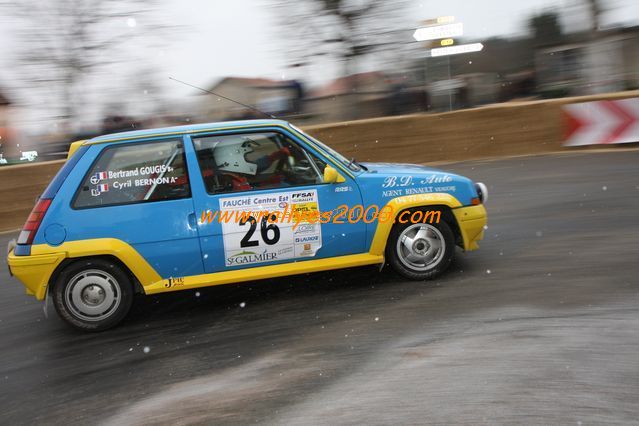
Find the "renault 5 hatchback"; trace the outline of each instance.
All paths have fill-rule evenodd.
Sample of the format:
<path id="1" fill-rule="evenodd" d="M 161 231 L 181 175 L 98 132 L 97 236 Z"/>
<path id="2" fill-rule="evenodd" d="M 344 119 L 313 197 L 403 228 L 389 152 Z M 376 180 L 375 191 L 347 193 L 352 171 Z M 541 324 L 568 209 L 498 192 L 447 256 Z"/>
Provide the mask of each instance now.
<path id="1" fill-rule="evenodd" d="M 357 266 L 390 264 L 399 274 L 416 281 L 436 277 L 448 268 L 458 246 L 465 250 L 477 250 L 486 222 L 486 187 L 464 177 L 419 165 L 360 163 L 350 160 L 285 121 L 273 120 L 253 120 L 185 126 L 114 134 L 72 144 L 67 161 L 38 200 L 17 240 L 10 243 L 8 258 L 10 270 L 39 301 L 50 296 L 59 315 L 72 326 L 87 331 L 104 330 L 118 324 L 128 313 L 135 293 L 151 294 Z"/>

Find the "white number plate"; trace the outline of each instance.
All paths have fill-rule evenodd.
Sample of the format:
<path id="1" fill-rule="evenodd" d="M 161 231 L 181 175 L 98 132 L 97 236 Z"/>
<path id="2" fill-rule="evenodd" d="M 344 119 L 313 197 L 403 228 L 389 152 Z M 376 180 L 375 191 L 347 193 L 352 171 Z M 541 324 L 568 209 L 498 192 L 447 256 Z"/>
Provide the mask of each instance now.
<path id="1" fill-rule="evenodd" d="M 255 194 L 236 197 L 223 198 L 219 200 L 220 217 L 225 214 L 231 219 L 222 223 L 223 238 L 226 266 L 236 266 L 315 256 L 322 244 L 321 227 L 320 223 L 310 223 L 306 221 L 296 222 L 304 212 L 319 211 L 319 204 L 316 190 L 301 190 L 263 194 Z"/>

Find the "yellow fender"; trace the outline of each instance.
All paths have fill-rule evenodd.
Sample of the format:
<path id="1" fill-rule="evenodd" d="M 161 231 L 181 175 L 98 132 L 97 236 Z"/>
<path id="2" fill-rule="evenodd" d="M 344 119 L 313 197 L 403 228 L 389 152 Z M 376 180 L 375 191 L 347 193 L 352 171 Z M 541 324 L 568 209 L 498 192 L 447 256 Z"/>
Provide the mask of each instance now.
<path id="1" fill-rule="evenodd" d="M 20 278 L 27 278 L 31 285 L 27 285 L 40 301 L 44 296 L 49 278 L 54 271 L 64 259 L 106 255 L 114 256 L 130 269 L 142 286 L 148 286 L 163 279 L 154 269 L 132 246 L 121 240 L 110 238 L 101 238 L 66 242 L 58 246 L 52 246 L 45 244 L 32 245 L 30 256 L 13 256 L 10 260 L 13 273 Z M 21 277 L 20 272 L 29 270 L 28 265 L 42 265 L 39 269 L 37 276 Z M 12 262 L 18 262 L 22 268 L 15 268 Z"/>
<path id="2" fill-rule="evenodd" d="M 420 194 L 403 196 L 392 199 L 386 204 L 395 215 L 391 220 L 387 220 L 382 223 L 378 223 L 369 252 L 369 254 L 379 256 L 384 255 L 387 240 L 393 226 L 398 215 L 404 210 L 411 208 L 432 206 L 435 205 L 443 205 L 453 209 L 463 206 L 454 196 L 444 193 L 433 193 L 431 194 Z"/>

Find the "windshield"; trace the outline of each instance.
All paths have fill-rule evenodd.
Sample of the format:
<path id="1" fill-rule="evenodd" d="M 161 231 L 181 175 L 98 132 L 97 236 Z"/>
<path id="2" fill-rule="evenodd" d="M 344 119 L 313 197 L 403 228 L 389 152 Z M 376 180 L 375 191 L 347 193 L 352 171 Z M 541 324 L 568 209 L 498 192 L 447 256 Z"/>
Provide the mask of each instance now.
<path id="1" fill-rule="evenodd" d="M 350 160 L 324 143 L 309 135 L 294 125 L 289 123 L 289 126 L 309 139 L 327 153 L 336 159 L 351 170 L 354 171 L 359 171 L 362 169 L 354 160 Z"/>

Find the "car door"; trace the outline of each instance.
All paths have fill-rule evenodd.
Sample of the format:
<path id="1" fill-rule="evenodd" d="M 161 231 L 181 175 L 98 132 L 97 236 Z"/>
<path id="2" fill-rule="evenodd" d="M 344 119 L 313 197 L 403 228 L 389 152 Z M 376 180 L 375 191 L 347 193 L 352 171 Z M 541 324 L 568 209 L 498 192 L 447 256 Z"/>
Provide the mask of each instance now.
<path id="1" fill-rule="evenodd" d="M 116 238 L 129 244 L 164 278 L 203 274 L 203 267 L 184 148 L 184 141 L 182 137 L 164 139 L 91 146 L 89 153 L 83 157 L 83 161 L 90 161 L 87 174 L 79 175 L 77 170 L 67 179 L 68 183 L 75 182 L 75 187 L 68 193 L 76 195 L 69 202 L 71 207 L 65 216 L 67 241 L 103 238 Z"/>
<path id="2" fill-rule="evenodd" d="M 194 156 L 199 166 L 201 179 L 193 180 L 194 201 L 198 215 L 198 225 L 205 272 L 215 272 L 233 269 L 340 256 L 364 252 L 366 225 L 362 222 L 350 223 L 342 216 L 343 223 L 322 222 L 302 219 L 302 213 L 337 211 L 361 204 L 362 197 L 353 178 L 345 175 L 346 181 L 339 184 L 323 183 L 322 171 L 329 160 L 289 132 L 280 128 L 265 128 L 259 130 L 223 132 L 193 136 Z"/>

